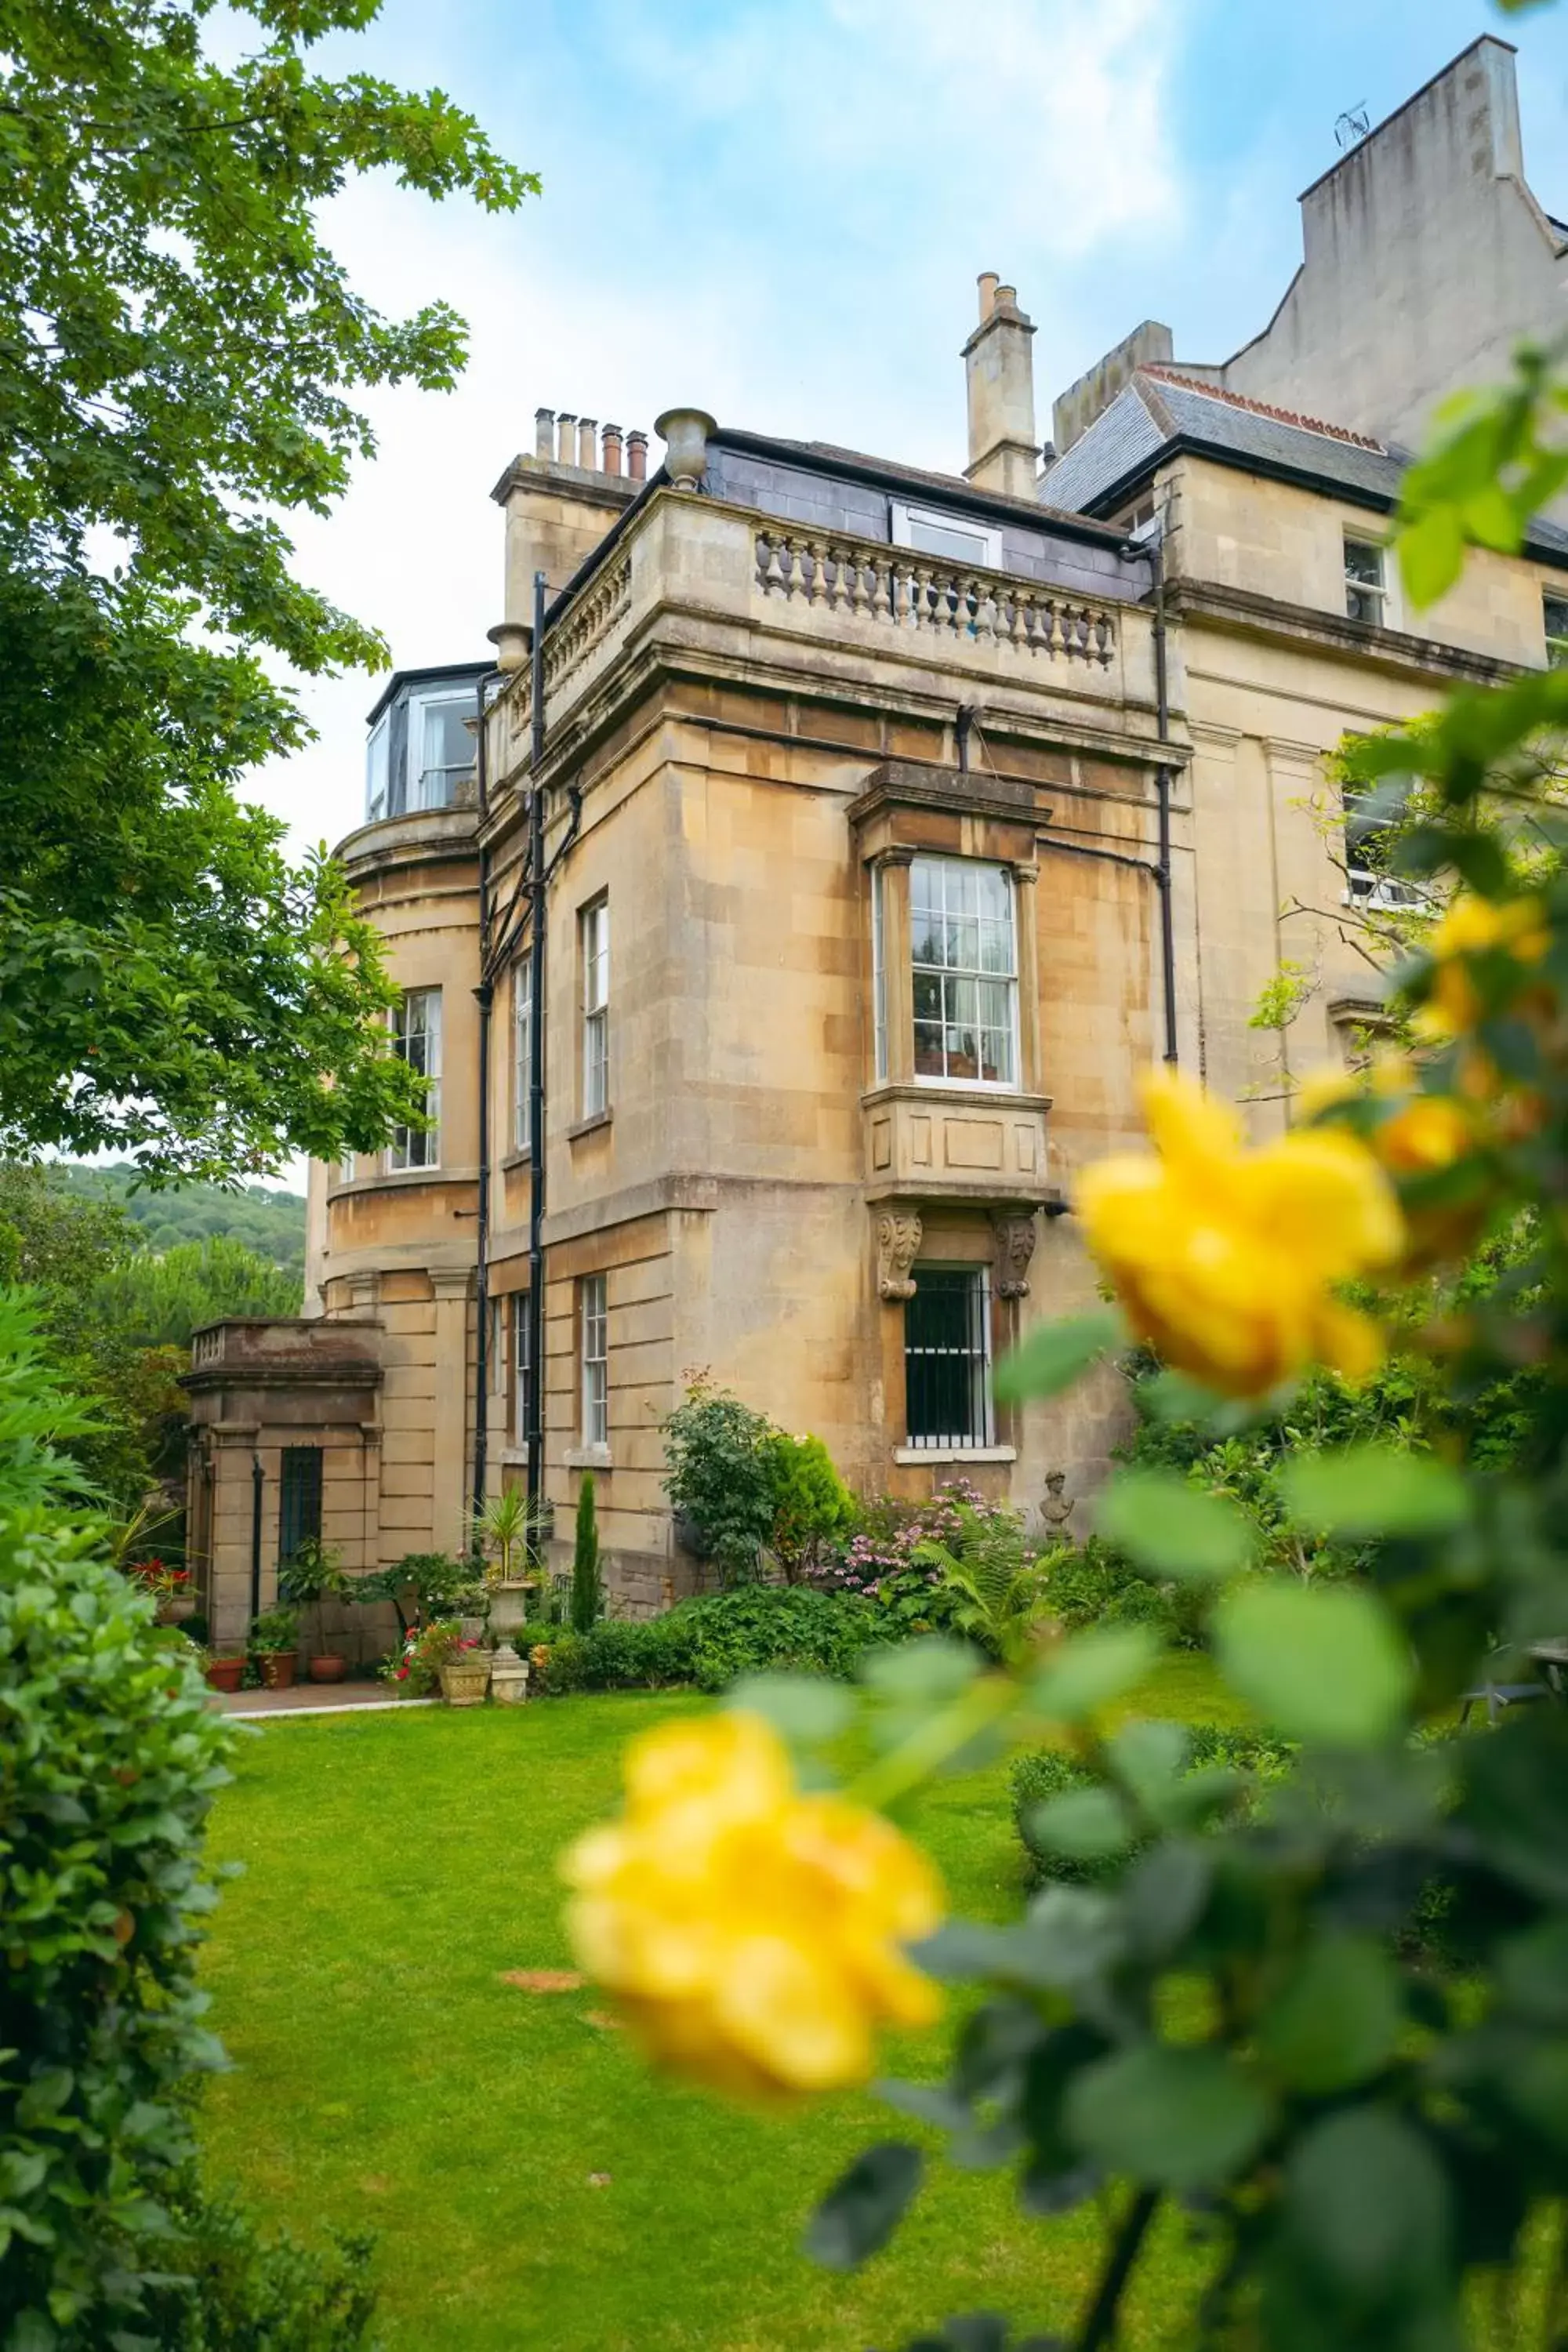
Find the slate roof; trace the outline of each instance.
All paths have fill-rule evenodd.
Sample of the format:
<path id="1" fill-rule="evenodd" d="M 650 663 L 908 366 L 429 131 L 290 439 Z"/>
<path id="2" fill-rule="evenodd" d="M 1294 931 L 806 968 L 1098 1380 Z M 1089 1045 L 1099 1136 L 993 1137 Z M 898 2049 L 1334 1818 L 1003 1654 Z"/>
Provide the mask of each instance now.
<path id="1" fill-rule="evenodd" d="M 1395 506 L 1410 452 L 1325 422 L 1292 415 L 1154 363 L 1140 369 L 1110 405 L 1041 479 L 1042 499 L 1055 508 L 1101 515 L 1120 505 L 1163 456 L 1180 446 L 1388 512 Z M 1528 550 L 1558 561 L 1568 559 L 1568 530 L 1539 519 L 1531 528 Z"/>

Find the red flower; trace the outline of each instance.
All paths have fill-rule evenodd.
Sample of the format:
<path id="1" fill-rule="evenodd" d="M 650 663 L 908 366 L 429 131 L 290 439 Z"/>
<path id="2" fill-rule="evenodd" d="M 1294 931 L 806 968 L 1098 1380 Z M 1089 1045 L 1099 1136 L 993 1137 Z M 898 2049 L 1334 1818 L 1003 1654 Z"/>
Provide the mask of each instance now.
<path id="1" fill-rule="evenodd" d="M 408 1673 L 408 1667 L 405 1665 L 397 1670 L 395 1679 L 405 1679 Z"/>

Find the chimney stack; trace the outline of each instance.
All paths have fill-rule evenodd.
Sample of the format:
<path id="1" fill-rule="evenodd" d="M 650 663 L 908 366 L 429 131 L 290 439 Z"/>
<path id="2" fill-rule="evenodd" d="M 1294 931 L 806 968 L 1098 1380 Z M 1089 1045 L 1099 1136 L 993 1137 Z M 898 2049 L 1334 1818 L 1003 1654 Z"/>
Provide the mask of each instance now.
<path id="1" fill-rule="evenodd" d="M 1036 329 L 1018 307 L 1016 289 L 1000 283 L 996 273 L 987 271 L 979 275 L 979 323 L 963 350 L 966 371 L 969 451 L 965 478 L 974 488 L 1032 501 L 1037 498 L 1037 462 L 1041 453 L 1036 434 L 1031 343 Z"/>

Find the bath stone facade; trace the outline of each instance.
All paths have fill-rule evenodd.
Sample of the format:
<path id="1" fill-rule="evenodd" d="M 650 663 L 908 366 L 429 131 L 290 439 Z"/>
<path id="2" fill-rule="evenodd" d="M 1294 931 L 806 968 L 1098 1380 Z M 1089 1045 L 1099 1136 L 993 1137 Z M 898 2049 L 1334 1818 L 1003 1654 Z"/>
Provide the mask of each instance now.
<path id="1" fill-rule="evenodd" d="M 679 467 L 627 473 L 628 438 L 542 411 L 534 451 L 502 473 L 505 598 L 491 665 L 397 674 L 374 712 L 367 819 L 340 851 L 404 992 L 396 1042 L 429 1082 L 433 1125 L 353 1165 L 311 1170 L 310 1320 L 203 1335 L 194 1385 L 193 1542 L 218 1638 L 243 1631 L 255 1555 L 262 1606 L 305 1492 L 352 1566 L 463 1546 L 474 1491 L 522 1480 L 531 1397 L 542 1413 L 542 1486 L 564 1540 L 583 1473 L 594 1471 L 612 1606 L 647 1612 L 703 1579 L 670 1523 L 660 1425 L 699 1369 L 794 1430 L 818 1433 L 854 1486 L 918 1496 L 956 1475 L 1051 1526 L 1100 1478 L 1121 1427 L 1113 1379 L 1019 1409 L 995 1401 L 990 1368 L 1013 1341 L 1097 1296 L 1069 1210 L 1079 1167 L 1138 1139 L 1137 1078 L 1168 1053 L 1275 1132 L 1299 1067 L 1352 1050 L 1372 990 L 1346 936 L 1368 896 L 1397 887 L 1349 855 L 1327 762 L 1344 734 L 1428 709 L 1457 678 L 1503 677 L 1568 642 L 1568 539 L 1542 524 L 1521 559 L 1480 558 L 1436 614 L 1405 614 L 1384 552 L 1403 458 L 1379 437 L 1186 377 L 1145 334 L 1117 392 L 1026 496 L 1007 488 L 1036 443 L 1025 314 L 988 277 L 971 347 L 968 476 L 718 426 L 696 409 L 659 420 Z M 538 1034 L 544 1068 L 538 1346 L 531 1349 L 529 1057 Z M 1283 958 L 1313 983 L 1284 1045 L 1248 1018 Z M 541 989 L 532 988 L 527 860 L 535 806 L 549 877 Z M 537 756 L 530 620 L 536 572 L 548 577 Z M 285 1455 L 319 1445 L 321 1477 L 284 1509 Z"/>

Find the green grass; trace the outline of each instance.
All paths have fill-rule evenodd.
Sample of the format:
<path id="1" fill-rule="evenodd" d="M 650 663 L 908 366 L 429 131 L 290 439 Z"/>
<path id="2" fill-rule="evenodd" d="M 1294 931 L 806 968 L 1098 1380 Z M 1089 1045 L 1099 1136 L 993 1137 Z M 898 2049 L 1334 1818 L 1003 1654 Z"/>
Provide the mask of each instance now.
<path id="1" fill-rule="evenodd" d="M 849 2352 L 896 2346 L 948 2313 L 991 2306 L 1037 2327 L 1065 2327 L 1087 2294 L 1103 2242 L 1093 2210 L 1041 2226 L 1017 2214 L 1006 2175 L 961 2173 L 938 2158 L 913 2217 L 888 2252 L 850 2280 L 819 2273 L 797 2251 L 813 2202 L 861 2146 L 912 2128 L 866 2095 L 759 2116 L 652 2078 L 591 1990 L 543 1997 L 508 1986 L 503 1970 L 569 1967 L 552 1860 L 565 1840 L 615 1805 L 620 1748 L 630 1732 L 701 1704 L 681 1696 L 580 1697 L 514 1710 L 426 1711 L 273 1724 L 247 1742 L 214 1821 L 214 1857 L 246 1866 L 225 1891 L 205 1966 L 217 2026 L 236 2064 L 211 2090 L 204 2129 L 213 2173 L 236 2182 L 264 2215 L 311 2238 L 329 2223 L 375 2229 L 387 2347 L 554 2352 Z M 1000 1919 L 1017 1911 L 1022 1887 L 1003 1767 L 941 1784 L 925 1800 L 916 1827 L 944 1872 L 956 1910 Z M 1143 2352 L 1180 2341 L 1197 2265 L 1173 2225 L 1153 2282 L 1134 2302 L 1127 2343 Z M 1203 1660 L 1181 1658 L 1142 1696 L 1148 1712 L 1217 1714 Z M 946 2043 L 942 2032 L 892 2048 L 889 2069 L 935 2075 Z"/>

